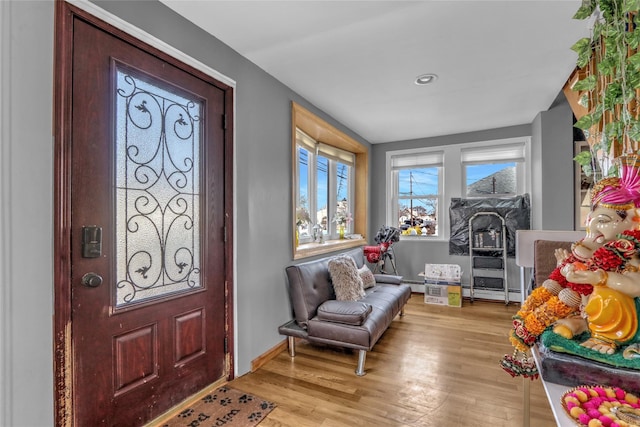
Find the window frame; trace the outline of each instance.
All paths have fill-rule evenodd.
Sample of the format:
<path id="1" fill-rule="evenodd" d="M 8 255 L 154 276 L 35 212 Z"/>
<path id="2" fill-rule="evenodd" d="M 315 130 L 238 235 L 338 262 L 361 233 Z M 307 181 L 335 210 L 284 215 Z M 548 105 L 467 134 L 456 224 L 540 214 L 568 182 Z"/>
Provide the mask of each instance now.
<path id="1" fill-rule="evenodd" d="M 296 168 L 294 189 L 295 193 L 296 210 L 300 205 L 301 193 L 299 180 L 300 176 L 298 150 L 304 148 L 307 152 L 307 207 L 313 225 L 317 220 L 313 214 L 318 212 L 317 192 L 319 180 L 317 168 L 318 156 L 327 159 L 327 228 L 324 234 L 324 240 L 335 240 L 339 239 L 338 226 L 332 220 L 334 214 L 338 208 L 338 168 L 340 164 L 348 167 L 346 195 L 347 203 L 346 211 L 353 214 L 354 208 L 355 155 L 347 151 L 318 142 L 298 128 L 296 134 L 295 164 Z M 299 235 L 298 240 L 299 244 L 314 243 L 310 234 L 305 236 Z M 345 229 L 346 233 L 351 233 L 353 229 L 352 223 L 348 223 Z"/>
<path id="2" fill-rule="evenodd" d="M 479 152 L 494 150 L 498 148 L 513 146 L 522 146 L 523 157 L 521 162 L 516 161 L 517 194 L 501 194 L 495 196 L 501 198 L 513 197 L 520 194 L 531 193 L 530 161 L 531 157 L 531 136 L 525 136 L 520 137 L 446 145 L 433 146 L 400 150 L 390 150 L 386 152 L 385 178 L 386 182 L 386 199 L 390 201 L 387 205 L 385 211 L 386 224 L 397 226 L 397 219 L 395 213 L 398 197 L 395 191 L 398 187 L 397 178 L 394 174 L 393 167 L 393 158 L 399 156 L 417 156 L 440 152 L 444 153 L 439 182 L 440 197 L 437 210 L 438 236 L 401 235 L 401 240 L 432 241 L 448 241 L 450 236 L 450 222 L 448 211 L 452 198 L 479 198 L 487 196 L 466 196 L 466 163 L 462 161 L 462 154 L 464 150 L 471 150 Z M 495 163 L 507 163 L 509 160 L 501 159 Z M 415 165 L 416 170 L 422 165 Z M 429 163 L 424 166 L 429 167 Z"/>
<path id="3" fill-rule="evenodd" d="M 292 126 L 291 130 L 292 150 L 292 188 L 291 215 L 292 255 L 294 260 L 365 245 L 368 226 L 368 218 L 367 209 L 368 205 L 369 165 L 369 150 L 367 146 L 354 139 L 309 111 L 297 103 L 292 102 Z M 351 229 L 352 233 L 362 237 L 341 240 L 332 238 L 338 235 L 332 236 L 322 244 L 314 243 L 303 243 L 296 240 L 296 211 L 298 199 L 297 140 L 296 130 L 299 129 L 316 141 L 351 153 L 356 157 L 352 173 L 351 194 L 349 198 L 353 205 Z M 327 217 L 330 222 L 332 214 Z M 333 192 L 335 200 L 336 188 Z"/>
<path id="4" fill-rule="evenodd" d="M 442 195 L 444 191 L 444 152 L 441 150 L 435 150 L 426 152 L 422 150 L 418 152 L 412 150 L 408 155 L 399 155 L 390 157 L 390 171 L 392 184 L 391 187 L 391 205 L 388 209 L 388 214 L 387 218 L 395 218 L 394 212 L 398 209 L 401 200 L 408 200 L 412 197 L 403 197 L 395 190 L 400 187 L 399 176 L 401 170 L 412 170 L 424 168 L 437 168 L 438 177 L 437 194 L 432 194 L 416 195 L 435 199 L 437 202 L 436 217 L 440 217 L 441 206 L 444 201 Z M 394 157 L 400 158 L 407 157 L 419 158 L 421 154 L 425 154 L 429 158 L 422 162 L 418 162 L 412 166 L 394 166 Z M 426 236 L 418 236 L 422 238 L 427 237 L 431 239 L 437 239 L 440 234 L 431 234 Z M 386 223 L 396 227 L 397 221 L 392 222 L 388 219 Z M 437 226 L 440 232 L 441 227 Z"/>

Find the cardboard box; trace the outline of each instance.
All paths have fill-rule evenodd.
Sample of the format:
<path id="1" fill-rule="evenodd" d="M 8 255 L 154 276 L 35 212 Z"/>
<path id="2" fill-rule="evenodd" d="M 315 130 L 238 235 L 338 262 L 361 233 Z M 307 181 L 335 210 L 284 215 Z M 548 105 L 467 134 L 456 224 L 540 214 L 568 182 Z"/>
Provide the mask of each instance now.
<path id="1" fill-rule="evenodd" d="M 462 307 L 462 288 L 459 284 L 458 286 L 447 286 L 448 294 L 448 305 L 451 307 Z"/>
<path id="2" fill-rule="evenodd" d="M 448 286 L 435 284 L 425 283 L 425 291 L 424 295 L 425 303 L 429 304 L 444 305 L 448 305 Z"/>
<path id="3" fill-rule="evenodd" d="M 425 264 L 425 271 L 419 275 L 424 276 L 425 290 L 425 303 L 430 304 L 442 305 L 456 307 L 461 307 L 462 298 L 461 283 L 461 269 L 459 265 L 451 264 Z"/>
<path id="4" fill-rule="evenodd" d="M 446 283 L 459 284 L 461 279 L 461 269 L 459 265 L 451 264 L 430 264 L 426 263 L 424 272 L 419 275 L 425 276 L 425 282 Z"/>
<path id="5" fill-rule="evenodd" d="M 424 302 L 428 304 L 440 305 L 454 307 L 462 307 L 462 288 L 459 284 L 455 285 L 443 284 L 425 283 Z"/>

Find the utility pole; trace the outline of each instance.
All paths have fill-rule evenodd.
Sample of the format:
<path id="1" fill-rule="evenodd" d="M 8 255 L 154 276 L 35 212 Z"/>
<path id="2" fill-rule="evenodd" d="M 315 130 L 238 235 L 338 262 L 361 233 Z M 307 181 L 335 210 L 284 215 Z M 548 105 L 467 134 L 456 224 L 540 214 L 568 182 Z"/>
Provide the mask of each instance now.
<path id="1" fill-rule="evenodd" d="M 414 223 L 413 204 L 413 200 L 412 183 L 413 179 L 412 176 L 412 172 L 410 172 L 410 216 L 411 226 L 412 228 L 415 224 Z"/>
<path id="2" fill-rule="evenodd" d="M 341 171 L 337 172 L 338 182 L 337 194 L 339 195 L 342 189 L 343 183 L 344 178 L 345 180 L 345 170 L 344 172 L 345 166 L 343 165 L 339 165 L 340 168 L 341 166 Z"/>

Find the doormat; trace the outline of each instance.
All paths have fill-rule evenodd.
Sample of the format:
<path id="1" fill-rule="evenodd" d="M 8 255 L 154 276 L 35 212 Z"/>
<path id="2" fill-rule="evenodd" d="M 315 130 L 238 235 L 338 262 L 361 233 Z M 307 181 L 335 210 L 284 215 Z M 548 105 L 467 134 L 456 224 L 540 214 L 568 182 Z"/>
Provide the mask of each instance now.
<path id="1" fill-rule="evenodd" d="M 277 405 L 261 398 L 229 387 L 223 386 L 208 394 L 177 414 L 161 426 L 166 427 L 216 427 L 220 426 L 231 427 L 253 427 L 260 423 Z"/>

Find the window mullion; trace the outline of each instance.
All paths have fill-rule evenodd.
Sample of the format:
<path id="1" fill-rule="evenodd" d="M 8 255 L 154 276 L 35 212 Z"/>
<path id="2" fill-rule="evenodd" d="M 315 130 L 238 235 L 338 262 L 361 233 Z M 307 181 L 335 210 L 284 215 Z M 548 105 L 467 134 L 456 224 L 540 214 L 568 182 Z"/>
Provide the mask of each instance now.
<path id="1" fill-rule="evenodd" d="M 355 204 L 355 200 L 354 181 L 355 183 L 354 174 L 354 167 L 350 165 L 349 169 L 348 180 L 348 189 L 347 194 L 348 205 L 348 210 L 353 216 Z M 350 234 L 354 232 L 353 227 L 353 222 L 347 225 L 347 230 Z"/>
<path id="2" fill-rule="evenodd" d="M 312 227 L 318 224 L 317 213 L 317 172 L 316 157 L 315 152 L 309 151 L 309 161 L 308 159 L 309 167 L 308 166 L 309 197 L 308 195 L 310 212 L 312 219 Z"/>
<path id="3" fill-rule="evenodd" d="M 399 208 L 400 201 L 400 197 L 398 191 L 398 185 L 399 175 L 397 170 L 391 170 L 391 186 L 389 190 L 391 194 L 391 198 L 392 202 L 391 207 L 387 209 L 387 218 L 394 218 L 394 214 Z M 389 223 L 395 226 L 395 221 Z"/>
<path id="4" fill-rule="evenodd" d="M 337 237 L 337 226 L 332 220 L 337 210 L 337 164 L 333 159 L 329 159 L 328 164 L 328 201 L 327 210 L 328 232 L 332 239 Z"/>

